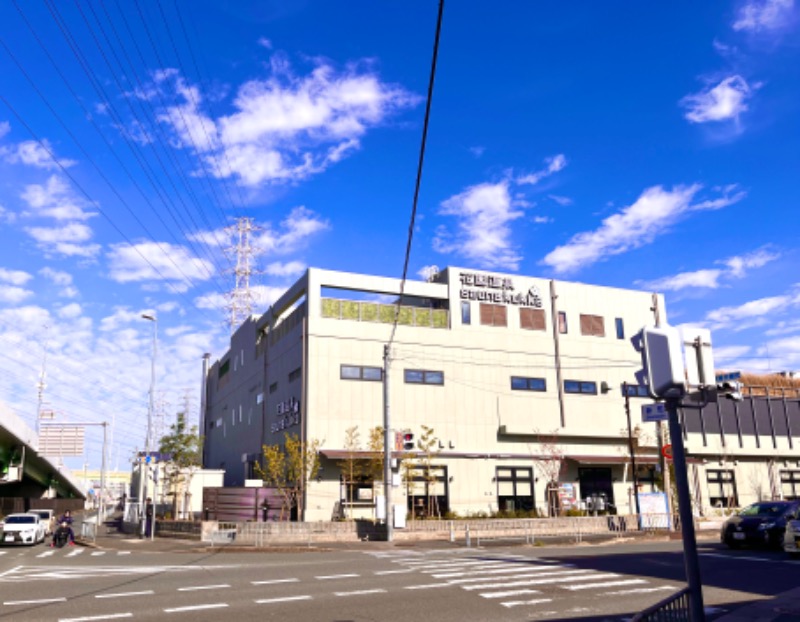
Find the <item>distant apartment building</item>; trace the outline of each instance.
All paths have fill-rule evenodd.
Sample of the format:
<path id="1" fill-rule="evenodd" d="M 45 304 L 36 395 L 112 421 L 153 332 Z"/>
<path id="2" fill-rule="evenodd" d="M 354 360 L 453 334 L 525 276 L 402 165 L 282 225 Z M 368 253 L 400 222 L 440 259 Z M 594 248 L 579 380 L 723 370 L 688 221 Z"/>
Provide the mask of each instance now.
<path id="1" fill-rule="evenodd" d="M 576 507 L 585 499 L 600 496 L 619 513 L 633 512 L 633 475 L 623 383 L 627 389 L 639 492 L 656 491 L 660 486 L 659 450 L 666 440 L 657 438 L 656 423 L 641 423 L 641 405 L 652 401 L 637 376 L 642 360 L 629 339 L 644 326 L 667 321 L 663 296 L 646 292 L 450 267 L 424 282 L 347 273 L 311 268 L 261 316 L 249 319 L 236 331 L 226 354 L 204 370 L 204 467 L 225 470 L 225 485 L 240 486 L 253 477 L 264 445 L 282 444 L 286 432 L 321 443 L 322 472 L 310 485 L 299 514 L 307 520 L 328 520 L 339 515 L 371 515 L 381 483 L 361 471 L 357 479 L 344 477 L 343 463 L 356 457 L 365 463 L 372 458 L 366 447 L 370 431 L 382 425 L 384 408 L 384 346 L 391 341 L 387 391 L 393 432 L 413 434 L 414 449 L 393 454 L 400 460 L 392 498 L 415 513 L 421 506 L 440 514 L 485 512 Z M 796 443 L 800 442 L 800 410 L 797 399 L 751 397 L 739 404 L 723 401 L 700 410 L 683 410 L 691 483 L 698 510 L 716 504 L 744 503 L 759 496 L 800 496 L 800 473 Z M 359 434 L 359 447 L 347 446 L 347 429 Z M 431 442 L 420 448 L 424 430 Z"/>

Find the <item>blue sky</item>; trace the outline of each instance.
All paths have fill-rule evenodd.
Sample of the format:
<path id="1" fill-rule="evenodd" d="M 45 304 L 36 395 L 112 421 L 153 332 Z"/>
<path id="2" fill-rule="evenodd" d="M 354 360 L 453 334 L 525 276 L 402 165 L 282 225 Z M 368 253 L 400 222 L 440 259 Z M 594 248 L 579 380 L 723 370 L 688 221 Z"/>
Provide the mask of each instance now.
<path id="1" fill-rule="evenodd" d="M 228 335 L 223 295 L 233 287 L 227 227 L 246 215 L 260 228 L 254 236 L 257 294 L 263 309 L 308 266 L 400 277 L 413 194 L 437 8 L 436 2 L 153 2 L 36 2 L 0 4 L 0 339 L 0 402 L 33 425 L 39 376 L 47 353 L 45 401 L 60 421 L 114 421 L 112 465 L 124 468 L 132 451 L 143 444 L 153 324 L 140 317 L 145 312 L 159 317 L 158 398 L 168 424 L 185 403 L 196 418 L 202 353 L 223 354 Z M 445 11 L 425 165 L 410 266 L 413 279 L 435 266 L 456 265 L 666 293 L 670 322 L 711 328 L 718 367 L 754 371 L 800 370 L 797 185 L 800 162 L 800 52 L 797 8 L 792 0 L 743 0 L 726 2 L 618 3 L 449 2 Z M 99 464 L 99 431 L 90 430 L 86 462 Z"/>

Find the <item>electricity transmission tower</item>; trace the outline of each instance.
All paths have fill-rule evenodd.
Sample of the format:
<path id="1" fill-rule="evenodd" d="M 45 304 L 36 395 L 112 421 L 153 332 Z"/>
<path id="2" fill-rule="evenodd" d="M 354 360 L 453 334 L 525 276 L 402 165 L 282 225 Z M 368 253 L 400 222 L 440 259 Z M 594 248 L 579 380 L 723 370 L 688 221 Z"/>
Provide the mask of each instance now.
<path id="1" fill-rule="evenodd" d="M 259 230 L 251 218 L 242 217 L 237 219 L 236 224 L 225 229 L 226 233 L 237 242 L 227 250 L 231 253 L 235 253 L 236 259 L 236 265 L 232 272 L 235 278 L 234 290 L 226 294 L 227 301 L 228 321 L 231 334 L 247 318 L 252 315 L 255 301 L 250 282 L 250 277 L 257 273 L 252 267 L 254 252 L 250 244 L 250 237 L 252 233 Z"/>

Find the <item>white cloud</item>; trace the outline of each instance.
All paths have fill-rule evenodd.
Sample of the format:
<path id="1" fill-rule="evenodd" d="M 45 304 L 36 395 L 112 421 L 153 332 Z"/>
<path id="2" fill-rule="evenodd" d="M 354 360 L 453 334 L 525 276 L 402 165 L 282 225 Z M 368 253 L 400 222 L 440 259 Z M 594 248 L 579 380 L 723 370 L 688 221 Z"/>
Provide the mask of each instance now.
<path id="1" fill-rule="evenodd" d="M 45 252 L 69 256 L 92 258 L 99 252 L 100 246 L 96 244 L 82 244 L 92 237 L 92 230 L 84 224 L 74 222 L 58 227 L 26 227 L 25 231 L 32 237 Z"/>
<path id="2" fill-rule="evenodd" d="M 481 146 L 473 146 L 475 147 L 470 147 L 469 150 L 472 155 L 477 158 L 481 157 L 485 151 L 485 147 Z"/>
<path id="3" fill-rule="evenodd" d="M 800 332 L 800 319 L 794 319 L 786 321 L 779 321 L 774 323 L 773 327 L 765 331 L 765 334 L 769 336 L 776 336 L 795 333 L 796 332 Z"/>
<path id="4" fill-rule="evenodd" d="M 533 218 L 533 222 L 537 224 L 544 224 L 548 223 L 553 222 L 553 219 L 549 217 L 545 216 L 534 216 Z"/>
<path id="5" fill-rule="evenodd" d="M 417 277 L 418 275 L 422 281 L 427 281 L 433 276 L 439 273 L 440 269 L 437 265 L 426 265 L 417 271 Z"/>
<path id="6" fill-rule="evenodd" d="M 686 272 L 650 281 L 637 281 L 637 285 L 649 290 L 658 291 L 677 291 L 687 288 L 704 288 L 715 289 L 722 286 L 721 279 L 743 278 L 746 274 L 748 269 L 761 267 L 781 256 L 766 249 L 760 249 L 748 254 L 729 258 L 715 262 L 726 266 L 726 269 L 703 269 L 691 272 Z"/>
<path id="7" fill-rule="evenodd" d="M 758 32 L 777 29 L 786 25 L 790 20 L 795 0 L 748 0 L 740 9 L 737 15 L 736 21 L 732 24 L 732 28 L 737 31 L 745 31 Z"/>
<path id="8" fill-rule="evenodd" d="M 68 159 L 54 159 L 54 149 L 45 138 L 41 142 L 32 140 L 19 143 L 12 149 L 8 150 L 5 157 L 6 161 L 10 163 L 16 164 L 20 163 L 25 165 L 43 169 L 52 169 L 67 168 L 76 164 L 76 162 Z"/>
<path id="9" fill-rule="evenodd" d="M 0 121 L 0 138 L 2 138 L 10 132 L 11 128 L 10 124 L 6 121 L 2 121 L 1 123 Z"/>
<path id="10" fill-rule="evenodd" d="M 314 212 L 302 206 L 292 209 L 289 215 L 280 223 L 280 227 L 276 230 L 269 225 L 265 226 L 264 230 L 255 236 L 252 245 L 257 254 L 289 254 L 295 252 L 305 244 L 311 236 L 330 228 L 330 224 Z"/>
<path id="11" fill-rule="evenodd" d="M 456 216 L 459 220 L 457 232 L 452 235 L 444 226 L 438 229 L 433 241 L 434 249 L 443 254 L 458 253 L 481 267 L 517 270 L 521 257 L 511 242 L 511 230 L 509 223 L 522 217 L 524 213 L 509 194 L 508 182 L 486 183 L 468 187 L 465 191 L 442 202 L 438 213 L 447 216 Z"/>
<path id="12" fill-rule="evenodd" d="M 33 295 L 32 291 L 17 286 L 11 285 L 0 284 L 0 302 L 7 304 L 18 304 Z"/>
<path id="13" fill-rule="evenodd" d="M 287 263 L 277 262 L 270 263 L 265 270 L 266 274 L 273 276 L 284 277 L 294 277 L 299 275 L 304 272 L 306 268 L 306 264 L 300 261 L 285 262 Z"/>
<path id="14" fill-rule="evenodd" d="M 25 213 L 26 216 L 49 217 L 58 220 L 87 220 L 97 214 L 86 210 L 88 204 L 75 196 L 70 187 L 62 178 L 53 174 L 44 185 L 34 184 L 26 186 L 20 197 L 32 208 Z"/>
<path id="15" fill-rule="evenodd" d="M 561 206 L 569 206 L 574 202 L 571 198 L 563 196 L 555 195 L 548 195 L 548 199 L 549 198 Z"/>
<path id="16" fill-rule="evenodd" d="M 730 346 L 713 347 L 713 357 L 715 363 L 721 363 L 734 361 L 750 353 L 752 349 L 751 346 L 743 345 L 736 345 Z"/>
<path id="17" fill-rule="evenodd" d="M 266 49 L 270 50 L 274 47 L 273 46 L 271 41 L 265 37 L 260 37 L 257 42 L 259 46 L 260 46 Z"/>
<path id="18" fill-rule="evenodd" d="M 781 315 L 800 306 L 800 291 L 795 290 L 782 295 L 766 297 L 746 302 L 737 306 L 727 306 L 709 311 L 706 315 L 706 320 L 711 323 L 711 329 L 730 329 L 739 331 L 755 326 L 764 325 L 772 322 L 771 316 Z"/>
<path id="19" fill-rule="evenodd" d="M 521 176 L 516 179 L 516 183 L 524 185 L 532 185 L 536 184 L 543 179 L 561 170 L 566 167 L 567 163 L 566 157 L 562 154 L 558 154 L 545 159 L 545 168 L 535 172 Z"/>
<path id="20" fill-rule="evenodd" d="M 745 193 L 737 190 L 735 185 L 720 189 L 720 197 L 693 202 L 701 187 L 698 183 L 690 186 L 677 186 L 669 190 L 656 186 L 646 189 L 634 203 L 604 220 L 598 230 L 575 234 L 567 244 L 558 247 L 545 256 L 541 263 L 553 267 L 557 273 L 569 272 L 605 259 L 649 244 L 659 235 L 669 230 L 670 226 L 695 211 L 719 209 L 741 200 Z"/>
<path id="21" fill-rule="evenodd" d="M 39 274 L 50 280 L 55 284 L 64 287 L 71 285 L 73 281 L 73 276 L 66 272 L 53 269 L 49 267 L 46 267 L 39 270 Z"/>
<path id="22" fill-rule="evenodd" d="M 4 268 L 0 268 L 0 281 L 16 286 L 23 285 L 33 278 L 32 275 L 24 271 L 10 270 Z"/>
<path id="23" fill-rule="evenodd" d="M 58 316 L 67 319 L 72 319 L 78 317 L 82 314 L 82 308 L 79 304 L 75 303 L 71 303 L 62 307 L 58 310 Z"/>
<path id="24" fill-rule="evenodd" d="M 679 101 L 680 105 L 686 108 L 685 118 L 693 123 L 701 123 L 731 120 L 738 120 L 739 116 L 748 109 L 747 104 L 757 86 L 751 87 L 744 78 L 738 75 L 733 75 L 724 79 L 718 84 L 707 88 L 697 93 L 688 95 Z"/>
<path id="25" fill-rule="evenodd" d="M 109 277 L 116 282 L 123 283 L 147 281 L 169 281 L 173 287 L 181 288 L 189 285 L 188 280 L 205 281 L 213 274 L 213 266 L 206 260 L 192 256 L 186 248 L 165 243 L 144 242 L 133 245 L 129 244 L 113 244 L 107 255 L 109 263 Z"/>

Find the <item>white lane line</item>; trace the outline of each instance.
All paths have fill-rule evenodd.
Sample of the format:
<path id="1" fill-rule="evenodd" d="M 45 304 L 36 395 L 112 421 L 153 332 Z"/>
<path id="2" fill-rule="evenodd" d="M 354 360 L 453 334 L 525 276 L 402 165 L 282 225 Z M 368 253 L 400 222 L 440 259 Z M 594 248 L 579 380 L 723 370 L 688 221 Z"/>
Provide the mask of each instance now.
<path id="1" fill-rule="evenodd" d="M 300 595 L 302 596 L 283 597 L 279 598 L 265 599 L 255 600 L 254 602 L 257 604 L 268 604 L 286 602 L 305 600 L 310 600 L 312 597 L 309 595 Z"/>
<path id="2" fill-rule="evenodd" d="M 263 580 L 257 581 L 251 581 L 251 585 L 268 585 L 272 584 L 293 583 L 300 581 L 298 578 L 286 578 L 284 579 Z"/>
<path id="3" fill-rule="evenodd" d="M 491 581 L 506 581 L 510 579 L 534 579 L 542 577 L 570 576 L 575 575 L 588 575 L 596 571 L 590 569 L 575 569 L 571 570 L 561 570 L 550 572 L 536 572 L 526 573 L 510 576 L 486 576 L 457 579 L 450 579 L 448 583 L 455 584 L 464 584 Z"/>
<path id="4" fill-rule="evenodd" d="M 499 603 L 508 608 L 512 607 L 527 605 L 533 605 L 543 603 L 552 602 L 552 599 L 532 599 L 534 600 L 520 601 L 512 601 Z"/>
<path id="5" fill-rule="evenodd" d="M 9 606 L 19 605 L 40 604 L 58 602 L 66 602 L 67 599 L 63 597 L 58 598 L 40 599 L 30 600 L 8 601 L 4 601 L 3 604 Z"/>
<path id="6" fill-rule="evenodd" d="M 412 590 L 437 588 L 444 587 L 448 587 L 452 584 L 448 583 L 438 583 L 436 584 L 426 584 L 420 585 L 404 586 L 403 590 L 404 589 Z"/>
<path id="7" fill-rule="evenodd" d="M 60 618 L 58 622 L 85 622 L 107 620 L 134 617 L 130 611 L 125 613 L 109 614 L 92 616 L 88 616 L 73 618 Z"/>
<path id="8" fill-rule="evenodd" d="M 93 552 L 92 551 L 91 556 L 100 556 L 105 555 L 105 551 L 98 551 L 97 552 Z"/>
<path id="9" fill-rule="evenodd" d="M 6 554 L 8 552 L 6 551 L 0 551 L 0 556 L 2 556 Z"/>
<path id="10" fill-rule="evenodd" d="M 379 571 L 375 571 L 374 575 L 402 574 L 414 572 L 414 569 L 402 569 L 398 570 L 391 570 Z"/>
<path id="11" fill-rule="evenodd" d="M 387 590 L 383 589 L 369 589 L 367 590 L 363 590 L 344 592 L 334 592 L 334 595 L 337 596 L 343 597 L 347 596 L 364 595 L 382 593 L 386 593 Z"/>
<path id="12" fill-rule="evenodd" d="M 554 570 L 574 568 L 574 565 L 564 566 L 558 566 L 522 567 L 522 566 L 508 567 L 507 565 L 500 568 L 494 567 L 487 567 L 487 569 L 473 570 L 462 572 L 432 574 L 431 576 L 435 578 L 447 578 L 468 576 L 472 576 L 482 574 L 486 575 L 497 574 L 537 572 L 545 574 Z"/>
<path id="13" fill-rule="evenodd" d="M 123 592 L 119 593 L 101 594 L 95 595 L 95 598 L 100 599 L 105 599 L 112 598 L 133 596 L 146 595 L 150 595 L 154 594 L 154 590 L 143 590 L 145 591 Z"/>
<path id="14" fill-rule="evenodd" d="M 85 551 L 82 549 L 76 549 L 65 555 L 65 557 L 72 557 L 77 556 L 83 553 Z"/>
<path id="15" fill-rule="evenodd" d="M 345 578 L 350 578 L 359 577 L 359 574 L 340 574 L 336 575 L 329 575 L 315 576 L 316 579 L 321 580 L 327 580 Z"/>
<path id="16" fill-rule="evenodd" d="M 0 574 L 0 578 L 1 578 L 14 573 L 19 570 L 23 568 L 25 566 L 18 566 L 3 572 L 1 573 Z"/>
<path id="17" fill-rule="evenodd" d="M 600 588 L 609 587 L 615 587 L 629 585 L 640 585 L 648 582 L 643 579 L 628 579 L 630 580 L 625 580 L 606 582 L 602 582 L 568 586 L 559 586 L 563 589 L 566 589 L 571 591 Z"/>
<path id="18" fill-rule="evenodd" d="M 54 551 L 46 551 L 38 555 L 35 556 L 38 558 L 42 558 L 51 556 L 56 552 Z"/>
<path id="19" fill-rule="evenodd" d="M 177 587 L 177 591 L 194 591 L 205 590 L 218 589 L 229 588 L 232 586 L 229 584 L 217 584 L 215 585 L 193 586 L 178 588 Z"/>
<path id="20" fill-rule="evenodd" d="M 736 556 L 731 555 L 708 553 L 699 553 L 700 556 L 720 558 L 731 560 L 765 562 L 769 562 L 782 561 L 768 558 Z"/>
<path id="21" fill-rule="evenodd" d="M 460 586 L 465 590 L 491 589 L 498 587 L 520 587 L 530 585 L 552 584 L 562 582 L 575 582 L 588 580 L 586 576 L 563 576 L 553 578 L 524 580 L 520 581 L 513 581 L 498 585 L 493 583 L 474 585 L 468 585 Z M 598 579 L 615 578 L 620 575 L 614 573 L 594 575 L 591 579 Z"/>
<path id="22" fill-rule="evenodd" d="M 203 610 L 207 609 L 226 608 L 229 606 L 227 603 L 211 603 L 213 604 L 195 605 L 172 608 L 162 610 L 166 613 L 193 611 Z"/>
<path id="23" fill-rule="evenodd" d="M 609 592 L 605 595 L 618 595 L 639 594 L 650 593 L 660 591 L 666 591 L 664 590 L 674 591 L 679 588 L 671 586 L 659 586 L 661 587 L 645 588 L 641 588 Z"/>
<path id="24" fill-rule="evenodd" d="M 517 590 L 497 592 L 493 592 L 481 593 L 480 596 L 487 599 L 496 598 L 500 598 L 512 596 L 517 596 L 525 594 L 535 594 L 542 593 L 538 590 L 526 589 Z"/>
<path id="25" fill-rule="evenodd" d="M 118 551 L 117 554 L 118 556 L 125 555 L 130 555 L 131 553 L 131 551 Z"/>
<path id="26" fill-rule="evenodd" d="M 432 574 L 435 576 L 439 573 L 449 573 L 460 574 L 473 573 L 498 569 L 505 569 L 509 571 L 527 570 L 529 567 L 523 566 L 513 562 L 491 562 L 493 563 L 483 562 L 485 563 L 465 566 L 458 566 L 450 568 L 427 569 L 420 571 L 425 574 Z"/>

